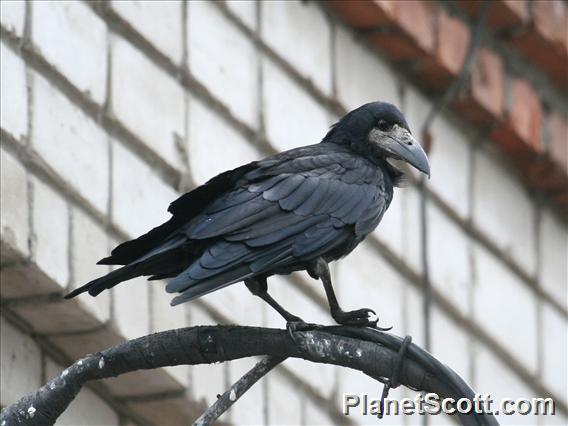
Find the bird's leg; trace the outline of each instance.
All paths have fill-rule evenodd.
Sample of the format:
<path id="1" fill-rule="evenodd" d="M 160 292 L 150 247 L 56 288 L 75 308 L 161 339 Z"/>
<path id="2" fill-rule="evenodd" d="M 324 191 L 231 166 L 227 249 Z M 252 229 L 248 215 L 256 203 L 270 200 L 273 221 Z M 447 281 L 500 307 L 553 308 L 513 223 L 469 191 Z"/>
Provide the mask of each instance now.
<path id="1" fill-rule="evenodd" d="M 321 279 L 324 286 L 330 309 L 331 315 L 338 324 L 346 325 L 359 326 L 376 327 L 378 319 L 370 319 L 371 315 L 377 316 L 373 310 L 367 308 L 344 312 L 340 307 L 332 285 L 331 277 L 328 265 L 324 259 L 320 257 L 309 264 L 307 270 L 311 277 Z"/>
<path id="2" fill-rule="evenodd" d="M 272 307 L 289 323 L 305 323 L 302 319 L 292 314 L 285 309 L 268 294 L 267 287 L 267 277 L 256 277 L 254 278 L 246 279 L 244 282 L 247 287 L 252 294 L 259 297 L 267 303 Z"/>

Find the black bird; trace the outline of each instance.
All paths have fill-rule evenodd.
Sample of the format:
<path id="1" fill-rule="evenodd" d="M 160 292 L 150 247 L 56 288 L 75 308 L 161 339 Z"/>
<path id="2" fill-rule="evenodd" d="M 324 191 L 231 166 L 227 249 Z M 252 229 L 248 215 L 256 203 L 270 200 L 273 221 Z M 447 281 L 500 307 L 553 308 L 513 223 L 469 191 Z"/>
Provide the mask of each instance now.
<path id="1" fill-rule="evenodd" d="M 267 277 L 276 274 L 286 274 L 305 269 L 313 278 L 322 280 L 328 300 L 332 317 L 340 324 L 357 325 L 377 325 L 370 319 L 371 309 L 362 309 L 346 312 L 340 308 L 332 286 L 328 263 L 347 255 L 379 224 L 392 199 L 394 187 L 401 182 L 404 173 L 386 160 L 390 158 L 403 160 L 429 176 L 429 164 L 425 153 L 413 137 L 402 113 L 392 103 L 372 102 L 351 111 L 330 129 L 321 143 L 293 149 L 222 173 L 171 203 L 168 210 L 173 215 L 168 221 L 136 239 L 121 244 L 113 250 L 110 256 L 101 260 L 99 264 L 124 266 L 73 291 L 64 297 L 71 298 L 87 290 L 92 297 L 122 282 L 140 276 L 150 276 L 150 280 L 171 278 L 165 290 L 180 294 L 172 300 L 172 305 L 177 305 L 243 280 L 249 290 L 270 304 L 289 322 L 301 321 L 278 304 L 267 292 Z"/>

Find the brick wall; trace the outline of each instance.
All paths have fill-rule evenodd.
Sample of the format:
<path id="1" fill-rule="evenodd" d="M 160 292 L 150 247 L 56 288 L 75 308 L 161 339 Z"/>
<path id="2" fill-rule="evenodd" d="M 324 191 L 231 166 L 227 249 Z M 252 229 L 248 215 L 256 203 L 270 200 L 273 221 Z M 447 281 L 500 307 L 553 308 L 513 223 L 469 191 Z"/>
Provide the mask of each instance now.
<path id="1" fill-rule="evenodd" d="M 1 117 L 2 231 L 1 406 L 5 406 L 54 375 L 75 358 L 126 339 L 186 325 L 226 323 L 283 327 L 282 320 L 238 284 L 174 309 L 161 284 L 136 279 L 94 299 L 85 297 L 63 302 L 61 294 L 108 270 L 93 264 L 120 241 L 135 236 L 167 218 L 166 207 L 176 196 L 219 172 L 281 150 L 317 142 L 342 112 L 377 98 L 399 104 L 416 133 L 437 93 L 420 78 L 401 70 L 402 59 L 439 55 L 429 70 L 443 86 L 457 73 L 474 8 L 463 12 L 444 9 L 436 21 L 457 45 L 446 48 L 416 10 L 438 4 L 418 3 L 391 13 L 407 43 L 396 49 L 379 36 L 367 43 L 344 21 L 346 12 L 315 2 L 167 2 L 10 2 L 1 2 L 2 113 Z M 560 205 L 526 182 L 510 152 L 500 149 L 499 139 L 471 124 L 470 118 L 501 113 L 499 95 L 475 85 L 470 97 L 486 107 L 483 114 L 465 114 L 465 107 L 444 111 L 432 128 L 431 168 L 427 213 L 429 269 L 433 287 L 431 352 L 467 379 L 477 391 L 500 397 L 553 396 L 558 402 L 558 417 L 537 419 L 540 425 L 567 422 L 567 228 Z M 410 334 L 419 345 L 424 343 L 419 191 L 413 182 L 399 190 L 380 227 L 353 254 L 333 267 L 339 299 L 345 308 L 373 307 L 397 335 Z M 186 424 L 254 362 L 243 360 L 227 364 L 162 369 L 134 373 L 97 383 L 84 390 L 61 419 L 61 424 Z M 361 417 L 344 418 L 339 414 L 342 392 L 380 393 L 376 382 L 352 371 L 290 360 L 258 384 L 221 419 L 234 424 L 337 424 L 369 422 Z M 546 105 L 546 123 L 560 130 L 545 132 L 553 160 L 566 153 L 565 93 L 552 90 L 558 80 L 529 66 L 530 83 L 510 81 L 506 116 L 514 126 L 534 117 L 519 106 L 534 89 Z M 290 310 L 314 322 L 331 323 L 321 286 L 303 274 L 271 279 L 271 293 Z M 518 64 L 531 58 L 498 46 L 479 55 L 479 63 L 491 70 L 506 60 Z M 532 417 L 501 418 L 502 423 L 536 423 Z M 490 88 L 497 74 L 473 75 Z M 394 417 L 390 423 L 416 423 L 422 419 Z M 523 127 L 516 130 L 521 141 L 534 134 Z M 393 396 L 410 396 L 410 391 L 397 389 Z M 535 23 L 541 11 L 530 9 Z"/>

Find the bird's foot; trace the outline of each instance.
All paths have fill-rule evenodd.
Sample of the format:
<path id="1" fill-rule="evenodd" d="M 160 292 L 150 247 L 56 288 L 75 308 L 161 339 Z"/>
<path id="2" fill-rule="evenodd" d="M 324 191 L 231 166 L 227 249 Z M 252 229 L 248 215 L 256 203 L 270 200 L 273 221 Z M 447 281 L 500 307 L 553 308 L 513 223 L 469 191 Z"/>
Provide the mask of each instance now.
<path id="1" fill-rule="evenodd" d="M 307 323 L 300 319 L 297 321 L 287 321 L 286 328 L 291 339 L 296 343 L 298 343 L 294 334 L 294 333 L 299 332 L 313 330 L 321 328 L 322 326 L 315 324 L 311 323 Z"/>
<path id="2" fill-rule="evenodd" d="M 366 308 L 358 309 L 359 310 L 347 311 L 347 312 L 340 310 L 331 313 L 337 323 L 342 325 L 360 327 L 368 327 L 384 331 L 390 330 L 393 327 L 383 328 L 377 325 L 379 319 L 374 310 Z"/>

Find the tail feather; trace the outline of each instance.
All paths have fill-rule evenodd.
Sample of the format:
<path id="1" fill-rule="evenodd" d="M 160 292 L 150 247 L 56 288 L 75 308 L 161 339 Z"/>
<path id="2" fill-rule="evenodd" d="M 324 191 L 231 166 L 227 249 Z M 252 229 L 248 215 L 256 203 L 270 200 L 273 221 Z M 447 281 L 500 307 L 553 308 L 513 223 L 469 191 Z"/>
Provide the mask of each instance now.
<path id="1" fill-rule="evenodd" d="M 64 296 L 67 300 L 87 291 L 92 296 L 96 296 L 106 289 L 109 289 L 124 281 L 141 276 L 160 276 L 169 275 L 176 271 L 183 271 L 194 259 L 195 254 L 191 253 L 191 247 L 184 246 L 182 242 L 178 242 L 177 244 L 168 246 L 162 249 L 155 249 L 152 254 L 146 255 L 132 263 L 121 267 L 76 289 Z"/>
<path id="2" fill-rule="evenodd" d="M 140 276 L 140 274 L 132 265 L 127 265 L 115 270 L 104 276 L 94 280 L 72 291 L 63 297 L 66 299 L 70 299 L 78 295 L 88 291 L 91 296 L 96 296 L 106 289 L 110 289 L 121 282 Z"/>

